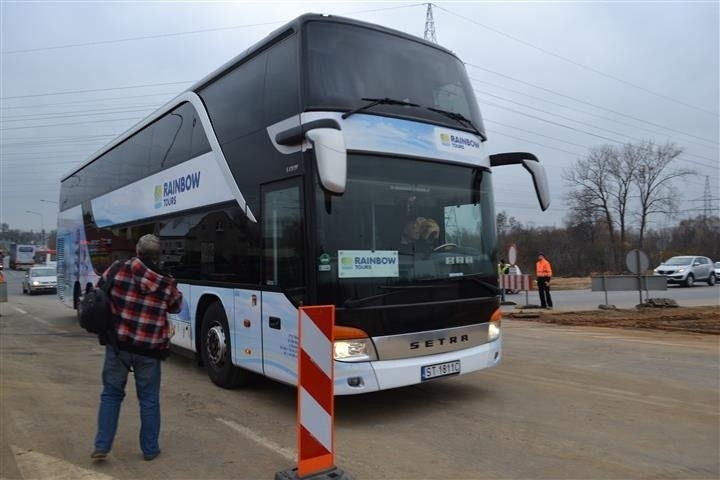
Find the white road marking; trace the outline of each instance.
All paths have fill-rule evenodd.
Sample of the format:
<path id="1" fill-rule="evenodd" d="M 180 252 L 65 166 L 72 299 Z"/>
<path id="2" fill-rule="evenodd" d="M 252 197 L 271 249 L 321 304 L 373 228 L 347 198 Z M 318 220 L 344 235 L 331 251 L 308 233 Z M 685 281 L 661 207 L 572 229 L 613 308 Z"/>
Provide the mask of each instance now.
<path id="1" fill-rule="evenodd" d="M 32 450 L 27 450 L 11 445 L 16 464 L 23 478 L 25 479 L 82 480 L 112 480 L 115 478 L 96 471 L 83 468 L 61 459 Z"/>
<path id="2" fill-rule="evenodd" d="M 297 461 L 297 455 L 296 451 L 289 449 L 283 447 L 273 441 L 259 435 L 250 429 L 233 421 L 221 418 L 217 418 L 215 419 L 264 447 L 276 452 L 290 461 Z"/>
<path id="3" fill-rule="evenodd" d="M 13 308 L 22 314 L 27 316 L 36 321 L 43 324 L 56 330 L 60 333 L 70 333 L 66 330 L 58 329 L 56 326 L 49 322 L 41 318 L 31 314 L 15 306 L 13 306 Z"/>

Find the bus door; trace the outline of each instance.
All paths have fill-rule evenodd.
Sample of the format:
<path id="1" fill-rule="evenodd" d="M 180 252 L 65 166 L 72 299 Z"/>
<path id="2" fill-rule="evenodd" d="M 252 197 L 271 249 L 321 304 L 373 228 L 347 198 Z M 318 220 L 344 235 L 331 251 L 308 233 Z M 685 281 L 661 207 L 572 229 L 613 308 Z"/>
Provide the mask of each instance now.
<path id="1" fill-rule="evenodd" d="M 261 211 L 263 250 L 262 332 L 263 340 L 263 363 L 265 375 L 290 383 L 295 383 L 297 374 L 298 330 L 298 311 L 296 306 L 304 303 L 306 292 L 304 273 L 305 246 L 304 244 L 305 216 L 303 211 L 301 177 L 263 186 L 261 193 L 262 202 Z"/>

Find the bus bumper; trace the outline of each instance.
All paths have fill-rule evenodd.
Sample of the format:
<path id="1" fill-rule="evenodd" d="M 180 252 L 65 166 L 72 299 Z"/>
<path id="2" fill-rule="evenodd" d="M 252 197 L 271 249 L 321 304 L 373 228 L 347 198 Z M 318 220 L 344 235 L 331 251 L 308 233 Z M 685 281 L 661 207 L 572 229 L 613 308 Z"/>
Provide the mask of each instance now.
<path id="1" fill-rule="evenodd" d="M 502 355 L 502 335 L 497 340 L 481 345 L 463 350 L 406 359 L 351 363 L 335 361 L 335 395 L 351 395 L 412 385 L 437 379 L 448 378 L 442 375 L 429 380 L 422 380 L 422 372 L 424 366 L 439 365 L 460 361 L 460 375 L 496 366 L 500 363 Z"/>

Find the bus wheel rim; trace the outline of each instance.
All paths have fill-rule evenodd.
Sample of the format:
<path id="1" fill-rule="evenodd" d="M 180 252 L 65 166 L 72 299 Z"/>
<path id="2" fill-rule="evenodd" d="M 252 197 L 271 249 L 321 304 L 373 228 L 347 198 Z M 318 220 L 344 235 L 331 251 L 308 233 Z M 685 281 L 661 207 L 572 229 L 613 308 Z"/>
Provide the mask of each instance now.
<path id="1" fill-rule="evenodd" d="M 216 367 L 221 367 L 225 357 L 226 349 L 225 333 L 223 327 L 220 325 L 215 325 L 209 329 L 206 338 L 206 352 L 210 363 Z"/>

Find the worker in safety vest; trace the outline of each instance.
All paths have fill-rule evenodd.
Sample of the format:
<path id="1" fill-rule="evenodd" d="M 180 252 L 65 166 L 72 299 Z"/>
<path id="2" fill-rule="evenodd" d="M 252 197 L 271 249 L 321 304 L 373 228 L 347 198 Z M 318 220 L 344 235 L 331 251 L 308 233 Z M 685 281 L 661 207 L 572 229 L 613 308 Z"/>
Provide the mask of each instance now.
<path id="1" fill-rule="evenodd" d="M 501 281 L 501 276 L 508 273 L 510 264 L 509 266 L 504 259 L 500 259 L 497 266 L 498 276 L 498 281 L 500 288 L 501 302 L 505 302 L 505 296 L 506 290 L 503 286 L 502 279 Z"/>
<path id="2" fill-rule="evenodd" d="M 545 257 L 541 251 L 538 255 L 538 259 L 536 265 L 536 273 L 538 289 L 542 308 L 552 309 L 553 305 L 550 290 L 550 282 L 552 275 L 552 270 L 550 262 Z"/>

